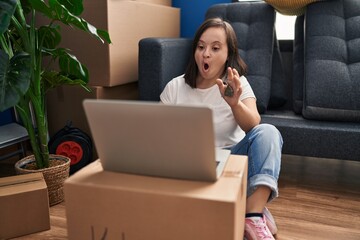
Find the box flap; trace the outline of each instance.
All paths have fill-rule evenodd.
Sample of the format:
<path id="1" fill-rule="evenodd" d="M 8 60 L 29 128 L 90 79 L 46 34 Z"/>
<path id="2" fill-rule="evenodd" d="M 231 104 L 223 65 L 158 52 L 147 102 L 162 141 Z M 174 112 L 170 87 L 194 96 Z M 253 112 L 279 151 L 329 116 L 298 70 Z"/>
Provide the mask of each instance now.
<path id="1" fill-rule="evenodd" d="M 32 182 L 41 181 L 44 179 L 42 173 L 30 173 L 32 174 L 27 174 L 12 176 L 8 177 L 0 178 L 0 187 L 20 184 Z"/>
<path id="2" fill-rule="evenodd" d="M 246 156 L 237 156 L 231 155 L 227 163 L 223 174 L 217 182 L 206 182 L 153 177 L 104 171 L 99 160 L 92 163 L 69 178 L 65 183 L 65 188 L 69 185 L 74 185 L 99 189 L 104 188 L 110 188 L 115 191 L 118 190 L 132 192 L 141 192 L 144 194 L 171 195 L 185 198 L 210 199 L 215 200 L 230 201 L 238 197 L 236 191 L 232 190 L 239 187 L 243 179 L 243 175 L 247 173 L 247 160 Z"/>
<path id="3" fill-rule="evenodd" d="M 36 190 L 47 189 L 47 186 L 43 177 L 43 173 L 30 173 L 28 174 L 19 175 L 8 177 L 0 178 L 0 196 L 10 196 L 14 194 L 21 194 L 26 192 L 30 192 Z"/>
<path id="4" fill-rule="evenodd" d="M 247 174 L 247 168 L 244 168 L 244 165 L 240 164 L 239 164 L 235 161 L 227 161 L 227 163 L 223 172 L 222 177 L 229 178 L 239 178 L 241 179 L 246 172 Z M 248 159 L 241 155 L 242 161 L 246 161 Z"/>

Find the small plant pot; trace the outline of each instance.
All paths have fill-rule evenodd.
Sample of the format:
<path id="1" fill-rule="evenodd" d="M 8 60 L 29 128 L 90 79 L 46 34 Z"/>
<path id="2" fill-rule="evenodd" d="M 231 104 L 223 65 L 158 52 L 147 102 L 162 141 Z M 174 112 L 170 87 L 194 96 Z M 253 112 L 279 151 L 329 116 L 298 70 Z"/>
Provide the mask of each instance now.
<path id="1" fill-rule="evenodd" d="M 42 169 L 37 169 L 36 167 L 34 155 L 30 155 L 16 162 L 15 167 L 17 174 L 24 174 L 38 172 L 42 172 L 46 183 L 47 184 L 49 200 L 49 205 L 51 206 L 55 205 L 64 201 L 64 196 L 63 185 L 65 181 L 69 176 L 70 164 L 70 158 L 64 156 L 58 155 L 50 155 L 50 167 Z"/>

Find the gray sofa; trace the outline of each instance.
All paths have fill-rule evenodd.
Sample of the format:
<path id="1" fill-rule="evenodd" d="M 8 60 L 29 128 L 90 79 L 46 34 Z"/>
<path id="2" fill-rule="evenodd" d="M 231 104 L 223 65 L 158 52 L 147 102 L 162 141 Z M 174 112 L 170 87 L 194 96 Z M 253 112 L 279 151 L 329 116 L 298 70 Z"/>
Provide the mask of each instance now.
<path id="1" fill-rule="evenodd" d="M 269 5 L 264 2 L 240 2 L 214 5 L 206 12 L 206 18 L 218 16 L 230 22 L 236 31 L 239 42 L 239 51 L 241 56 L 249 66 L 247 77 L 257 97 L 257 105 L 262 117 L 262 122 L 275 125 L 281 132 L 284 140 L 283 153 L 293 155 L 360 161 L 360 0 L 329 0 L 308 5 L 306 15 L 298 17 L 295 28 L 295 39 L 291 44 L 291 62 L 283 59 L 282 42 L 277 41 L 274 29 L 275 10 Z M 168 81 L 184 72 L 191 50 L 191 39 L 147 38 L 139 41 L 139 92 L 140 100 L 159 101 L 159 96 Z"/>

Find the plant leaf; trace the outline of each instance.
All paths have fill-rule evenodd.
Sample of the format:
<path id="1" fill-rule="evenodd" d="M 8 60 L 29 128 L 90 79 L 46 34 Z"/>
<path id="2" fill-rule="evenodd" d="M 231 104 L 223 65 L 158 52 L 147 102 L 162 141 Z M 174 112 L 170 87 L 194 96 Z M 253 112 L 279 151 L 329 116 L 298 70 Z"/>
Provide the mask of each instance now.
<path id="1" fill-rule="evenodd" d="M 56 88 L 56 87 L 64 85 L 78 85 L 82 87 L 89 92 L 91 92 L 91 89 L 88 88 L 86 82 L 80 79 L 73 79 L 64 75 L 61 74 L 61 73 L 54 71 L 44 71 L 42 75 L 42 79 L 45 85 L 46 91 L 50 89 Z"/>
<path id="2" fill-rule="evenodd" d="M 43 49 L 44 53 L 51 56 L 54 60 L 58 59 L 59 60 L 59 64 L 60 70 L 62 75 L 69 77 L 71 79 L 80 79 L 86 83 L 88 83 L 89 77 L 88 71 L 86 67 L 73 55 L 69 53 L 69 49 L 62 48 L 59 48 L 55 49 Z"/>
<path id="3" fill-rule="evenodd" d="M 46 15 L 48 18 L 53 19 L 52 16 L 52 12 L 51 10 L 46 4 L 43 0 L 26 0 L 26 3 L 30 5 L 31 5 L 32 8 Z"/>
<path id="4" fill-rule="evenodd" d="M 88 71 L 86 67 L 80 63 L 80 62 L 75 56 L 70 54 L 71 53 L 66 52 L 66 53 L 59 57 L 59 65 L 62 73 L 67 73 L 65 74 L 73 78 L 77 78 L 82 80 L 86 83 L 88 83 L 89 77 Z"/>
<path id="5" fill-rule="evenodd" d="M 0 111 L 3 111 L 17 104 L 22 96 L 26 93 L 30 85 L 31 73 L 30 64 L 30 55 L 24 52 L 16 53 L 9 61 L 9 57 L 4 51 L 0 50 Z"/>
<path id="6" fill-rule="evenodd" d="M 53 26 L 41 26 L 38 31 L 39 35 L 39 40 L 40 38 L 43 42 L 43 47 L 46 48 L 50 49 L 54 49 L 60 44 L 61 40 L 60 26 L 56 25 L 51 25 Z"/>
<path id="7" fill-rule="evenodd" d="M 11 18 L 14 14 L 17 4 L 17 0 L 1 0 L 0 3 L 0 34 L 3 34 L 8 28 L 10 24 Z"/>
<path id="8" fill-rule="evenodd" d="M 56 0 L 65 7 L 73 14 L 77 16 L 79 16 L 83 11 L 84 10 L 82 0 Z"/>
<path id="9" fill-rule="evenodd" d="M 104 30 L 98 29 L 97 32 L 97 34 L 109 44 L 111 43 L 111 41 L 110 36 L 108 32 Z"/>
<path id="10" fill-rule="evenodd" d="M 106 41 L 107 43 L 111 43 L 110 38 L 103 34 L 104 31 L 102 30 L 101 34 L 98 34 L 98 30 L 84 19 L 75 15 L 57 0 L 48 0 L 50 6 L 47 6 L 44 0 L 28 0 L 34 9 L 44 14 L 49 18 L 53 20 L 58 20 L 65 24 L 70 26 L 75 27 L 88 33 L 92 35 L 103 43 Z M 103 35 L 105 38 L 103 39 Z"/>

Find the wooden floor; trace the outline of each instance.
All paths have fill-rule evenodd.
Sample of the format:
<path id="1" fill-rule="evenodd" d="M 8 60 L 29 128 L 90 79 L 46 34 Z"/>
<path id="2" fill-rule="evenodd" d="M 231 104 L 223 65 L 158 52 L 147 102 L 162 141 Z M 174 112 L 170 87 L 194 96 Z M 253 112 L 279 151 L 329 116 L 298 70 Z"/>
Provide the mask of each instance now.
<path id="1" fill-rule="evenodd" d="M 268 206 L 275 218 L 279 229 L 276 239 L 281 240 L 337 240 L 341 239 L 352 240 L 360 240 L 360 162 L 346 161 L 327 159 L 308 158 L 293 156 L 283 156 L 281 173 L 279 181 L 280 196 Z M 65 208 L 65 204 L 63 203 L 51 208 L 51 230 L 18 238 L 16 239 L 67 239 Z M 0 176 L 6 174 L 6 171 L 12 171 L 12 163 L 0 163 Z"/>

